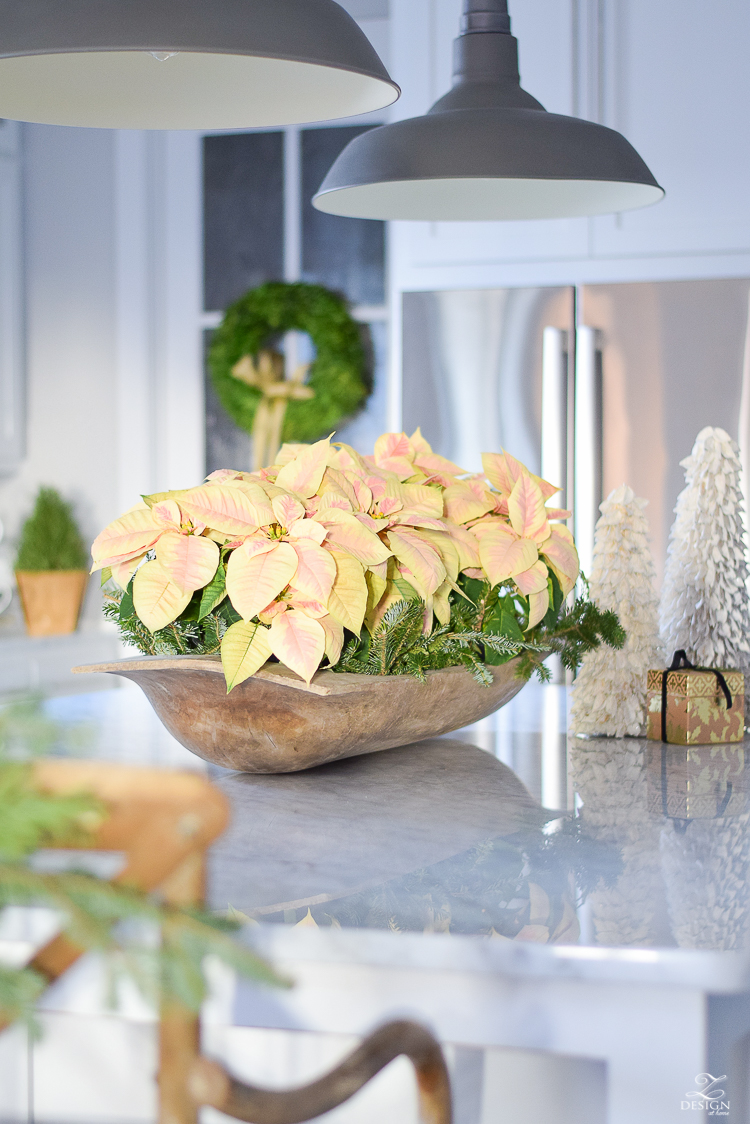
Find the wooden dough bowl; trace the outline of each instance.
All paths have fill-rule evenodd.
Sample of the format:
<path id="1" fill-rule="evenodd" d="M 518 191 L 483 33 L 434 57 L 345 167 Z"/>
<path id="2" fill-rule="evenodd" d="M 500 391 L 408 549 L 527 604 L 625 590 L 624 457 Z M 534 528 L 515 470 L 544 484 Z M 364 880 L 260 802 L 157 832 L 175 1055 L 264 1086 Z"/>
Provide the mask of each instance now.
<path id="1" fill-rule="evenodd" d="M 181 744 L 200 757 L 224 767 L 250 773 L 292 773 L 340 759 L 392 748 L 447 733 L 478 721 L 510 701 L 523 687 L 524 681 L 516 677 L 518 659 L 492 669 L 493 685 L 481 687 L 466 668 L 458 667 L 428 672 L 426 684 L 410 676 L 385 677 L 318 671 L 310 686 L 279 664 L 269 664 L 228 694 L 219 658 L 155 656 L 75 668 L 75 672 L 112 673 L 131 679 L 141 687 L 163 724 Z"/>

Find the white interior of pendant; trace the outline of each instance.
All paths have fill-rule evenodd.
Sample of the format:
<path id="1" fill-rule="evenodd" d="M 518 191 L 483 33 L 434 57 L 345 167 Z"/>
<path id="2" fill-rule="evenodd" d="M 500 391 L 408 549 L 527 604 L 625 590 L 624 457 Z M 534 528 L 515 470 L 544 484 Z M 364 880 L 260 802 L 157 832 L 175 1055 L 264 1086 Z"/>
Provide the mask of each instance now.
<path id="1" fill-rule="evenodd" d="M 244 55 L 179 52 L 162 61 L 146 50 L 38 55 L 0 59 L 0 117 L 40 123 L 133 129 L 204 129 L 272 126 L 331 119 L 373 111 L 394 102 L 398 93 L 388 82 L 352 71 L 308 63 Z"/>
<path id="2" fill-rule="evenodd" d="M 545 219 L 587 216 L 618 212 L 643 207 L 659 201 L 664 195 L 662 188 L 636 183 L 588 180 L 534 179 L 455 178 L 451 179 L 423 179 L 385 182 L 331 190 L 315 198 L 314 205 L 320 211 L 341 216 L 385 220 L 444 221 L 479 221 Z"/>

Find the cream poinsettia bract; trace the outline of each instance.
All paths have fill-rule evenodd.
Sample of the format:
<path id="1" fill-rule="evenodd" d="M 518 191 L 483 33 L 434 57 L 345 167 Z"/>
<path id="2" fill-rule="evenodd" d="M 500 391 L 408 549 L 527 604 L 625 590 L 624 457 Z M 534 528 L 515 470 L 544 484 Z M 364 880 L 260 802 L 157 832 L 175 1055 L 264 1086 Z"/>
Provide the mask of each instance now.
<path id="1" fill-rule="evenodd" d="M 345 630 L 359 636 L 364 628 L 373 633 L 390 605 L 405 597 L 419 598 L 425 604 L 425 632 L 450 620 L 450 598 L 462 574 L 509 587 L 528 600 L 528 630 L 542 621 L 549 607 L 550 571 L 567 596 L 579 575 L 578 559 L 573 539 L 564 522 L 572 513 L 546 506 L 558 489 L 531 473 L 508 453 L 483 455 L 484 475 L 472 475 L 434 452 L 418 430 L 414 434 L 384 433 L 369 458 L 328 439 L 309 445 L 284 445 L 275 465 L 253 474 L 221 469 L 196 488 L 150 496 L 108 526 L 92 544 L 93 570 L 104 569 L 124 591 L 132 584 L 133 609 L 146 627 L 155 633 L 176 621 L 198 595 L 212 610 L 227 598 L 234 613 L 222 639 L 221 654 L 229 691 L 253 675 L 273 656 L 308 683 L 323 662 L 335 666 L 345 642 Z"/>

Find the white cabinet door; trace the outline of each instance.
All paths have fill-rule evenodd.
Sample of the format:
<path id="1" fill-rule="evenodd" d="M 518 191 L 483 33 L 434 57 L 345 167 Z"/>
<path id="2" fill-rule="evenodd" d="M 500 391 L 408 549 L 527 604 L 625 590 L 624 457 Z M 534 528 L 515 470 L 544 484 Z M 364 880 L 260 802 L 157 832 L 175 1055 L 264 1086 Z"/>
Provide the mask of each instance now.
<path id="1" fill-rule="evenodd" d="M 397 289 L 425 290 L 458 287 L 532 285 L 746 275 L 750 270 L 750 126 L 747 119 L 750 106 L 750 4 L 735 0 L 709 6 L 705 0 L 509 0 L 512 28 L 519 41 L 522 84 L 551 111 L 579 115 L 620 130 L 637 149 L 667 192 L 666 200 L 646 209 L 594 219 L 504 223 L 394 223 L 391 242 L 392 278 Z M 392 56 L 394 76 L 405 91 L 395 115 L 405 117 L 421 113 L 450 86 L 451 42 L 458 28 L 462 0 L 392 0 Z"/>
<path id="2" fill-rule="evenodd" d="M 606 0 L 601 6 L 604 89 L 602 122 L 624 132 L 644 158 L 668 194 L 661 204 L 645 210 L 594 220 L 592 245 L 594 256 L 736 254 L 750 250 L 750 209 L 747 202 L 750 179 L 750 66 L 750 5 L 739 0 L 710 5 L 703 0 Z"/>

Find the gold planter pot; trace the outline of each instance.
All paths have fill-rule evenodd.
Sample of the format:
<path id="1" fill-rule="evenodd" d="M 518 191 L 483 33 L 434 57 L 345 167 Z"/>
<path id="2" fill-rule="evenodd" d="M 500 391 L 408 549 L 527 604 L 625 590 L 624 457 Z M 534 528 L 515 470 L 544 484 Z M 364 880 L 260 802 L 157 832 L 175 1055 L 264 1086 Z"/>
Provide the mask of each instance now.
<path id="1" fill-rule="evenodd" d="M 28 634 L 32 636 L 48 636 L 69 634 L 76 630 L 89 574 L 84 570 L 68 571 L 16 571 L 16 579 Z"/>

